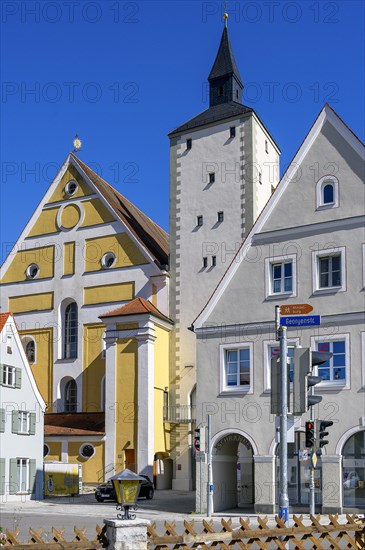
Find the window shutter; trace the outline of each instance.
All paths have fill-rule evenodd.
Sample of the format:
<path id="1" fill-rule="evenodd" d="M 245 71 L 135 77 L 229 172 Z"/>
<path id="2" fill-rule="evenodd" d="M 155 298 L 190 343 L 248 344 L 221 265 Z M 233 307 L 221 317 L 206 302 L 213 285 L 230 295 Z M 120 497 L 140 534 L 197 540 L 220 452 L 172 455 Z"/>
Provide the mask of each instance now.
<path id="1" fill-rule="evenodd" d="M 21 388 L 22 374 L 21 368 L 16 368 L 15 373 L 15 387 L 17 388 Z"/>
<path id="2" fill-rule="evenodd" d="M 3 385 L 3 379 L 4 365 L 2 364 L 0 364 L 0 385 Z"/>
<path id="3" fill-rule="evenodd" d="M 5 431 L 5 409 L 0 409 L 0 433 L 4 433 Z"/>
<path id="4" fill-rule="evenodd" d="M 29 464 L 29 489 L 31 493 L 35 492 L 36 488 L 36 482 L 35 484 L 36 476 L 36 459 L 30 459 Z"/>
<path id="5" fill-rule="evenodd" d="M 15 494 L 17 493 L 19 489 L 18 468 L 17 464 L 17 460 L 16 458 L 14 459 L 10 459 L 9 486 L 9 494 Z"/>
<path id="6" fill-rule="evenodd" d="M 19 431 L 19 411 L 17 410 L 13 410 L 12 413 L 12 433 L 13 433 L 17 434 Z"/>
<path id="7" fill-rule="evenodd" d="M 29 434 L 34 435 L 36 431 L 36 413 L 30 413 L 30 425 Z"/>
<path id="8" fill-rule="evenodd" d="M 5 493 L 5 458 L 0 458 L 0 495 L 6 494 Z"/>

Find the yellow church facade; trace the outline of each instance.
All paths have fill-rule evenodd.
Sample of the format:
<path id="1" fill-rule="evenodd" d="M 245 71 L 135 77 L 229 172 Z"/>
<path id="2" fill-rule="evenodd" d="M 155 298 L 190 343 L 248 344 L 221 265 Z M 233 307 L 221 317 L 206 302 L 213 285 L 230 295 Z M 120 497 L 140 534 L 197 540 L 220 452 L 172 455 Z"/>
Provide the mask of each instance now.
<path id="1" fill-rule="evenodd" d="M 170 457 L 169 425 L 164 418 L 169 392 L 169 346 L 172 323 L 168 316 L 169 275 L 168 270 L 168 234 L 100 177 L 71 152 L 1 269 L 1 308 L 13 313 L 38 387 L 46 403 L 44 460 L 82 464 L 83 483 L 102 481 L 126 467 L 154 478 L 157 488 L 168 488 L 171 483 L 172 469 Z"/>

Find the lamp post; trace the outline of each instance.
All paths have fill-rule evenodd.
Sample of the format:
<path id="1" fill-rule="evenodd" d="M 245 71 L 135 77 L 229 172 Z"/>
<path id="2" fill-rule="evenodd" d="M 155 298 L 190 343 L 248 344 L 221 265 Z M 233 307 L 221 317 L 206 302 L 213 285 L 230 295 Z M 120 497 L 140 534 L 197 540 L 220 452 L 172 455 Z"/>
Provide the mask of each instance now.
<path id="1" fill-rule="evenodd" d="M 116 498 L 118 504 L 116 507 L 117 510 L 123 510 L 125 514 L 117 514 L 117 519 L 128 520 L 132 520 L 136 518 L 135 514 L 130 514 L 130 508 L 136 508 L 136 504 L 140 489 L 140 482 L 144 479 L 128 469 L 126 469 L 111 478 L 115 492 Z"/>

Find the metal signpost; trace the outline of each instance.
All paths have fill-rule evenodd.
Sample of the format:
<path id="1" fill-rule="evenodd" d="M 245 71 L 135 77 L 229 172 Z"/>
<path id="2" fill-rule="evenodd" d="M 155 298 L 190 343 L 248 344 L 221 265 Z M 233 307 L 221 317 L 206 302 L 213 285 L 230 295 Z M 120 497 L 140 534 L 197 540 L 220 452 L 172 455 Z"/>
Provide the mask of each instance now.
<path id="1" fill-rule="evenodd" d="M 211 517 L 213 510 L 213 489 L 214 491 L 212 472 L 212 466 L 211 443 L 211 414 L 207 414 L 207 457 L 208 467 L 207 500 L 207 517 Z"/>

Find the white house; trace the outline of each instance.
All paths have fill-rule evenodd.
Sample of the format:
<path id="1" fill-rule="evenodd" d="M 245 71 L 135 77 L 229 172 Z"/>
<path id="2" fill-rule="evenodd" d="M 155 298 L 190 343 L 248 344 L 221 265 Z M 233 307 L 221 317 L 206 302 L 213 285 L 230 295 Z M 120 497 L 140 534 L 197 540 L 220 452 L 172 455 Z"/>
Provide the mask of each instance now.
<path id="1" fill-rule="evenodd" d="M 37 387 L 33 376 L 13 317 L 11 313 L 0 313 L 0 320 L 0 467 L 0 498 L 1 502 L 29 499 L 43 499 L 43 447 L 44 413 L 46 405 Z"/>
<path id="2" fill-rule="evenodd" d="M 290 356 L 296 346 L 331 352 L 333 358 L 317 368 L 322 380 L 314 391 L 323 399 L 314 409 L 314 419 L 333 421 L 321 459 L 315 469 L 316 503 L 323 513 L 365 509 L 365 356 L 364 295 L 365 287 L 364 146 L 330 106 L 326 105 L 320 113 L 276 189 L 201 313 L 193 323 L 197 338 L 197 424 L 206 423 L 208 413 L 212 414 L 212 436 L 214 507 L 216 511 L 241 505 L 264 513 L 277 511 L 278 449 L 274 417 L 270 412 L 270 378 L 271 360 L 278 346 L 275 336 L 275 305 L 295 304 L 308 303 L 313 307 L 313 313 L 321 316 L 321 325 L 287 329 Z M 310 462 L 300 460 L 300 450 L 305 448 L 305 422 L 311 418 L 308 413 L 293 418 L 294 426 L 291 441 L 288 445 L 288 474 L 290 506 L 308 507 Z M 206 464 L 197 464 L 197 510 L 205 510 L 207 471 Z"/>

